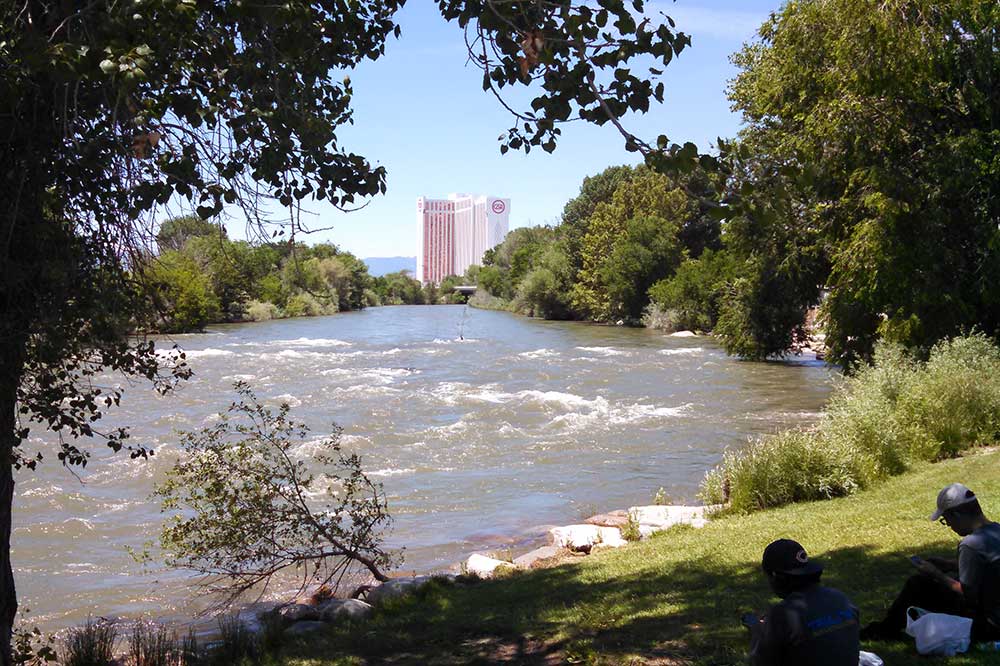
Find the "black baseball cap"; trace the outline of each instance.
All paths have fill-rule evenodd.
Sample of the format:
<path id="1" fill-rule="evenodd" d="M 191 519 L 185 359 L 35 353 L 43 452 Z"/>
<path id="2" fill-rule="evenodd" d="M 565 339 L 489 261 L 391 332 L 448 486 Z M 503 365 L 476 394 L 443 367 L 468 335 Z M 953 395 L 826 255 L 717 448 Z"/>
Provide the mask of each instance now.
<path id="1" fill-rule="evenodd" d="M 805 550 L 798 542 L 788 539 L 779 539 L 769 544 L 764 551 L 762 561 L 762 566 L 765 572 L 772 573 L 779 573 L 794 576 L 812 575 L 822 572 L 823 566 L 810 560 Z"/>

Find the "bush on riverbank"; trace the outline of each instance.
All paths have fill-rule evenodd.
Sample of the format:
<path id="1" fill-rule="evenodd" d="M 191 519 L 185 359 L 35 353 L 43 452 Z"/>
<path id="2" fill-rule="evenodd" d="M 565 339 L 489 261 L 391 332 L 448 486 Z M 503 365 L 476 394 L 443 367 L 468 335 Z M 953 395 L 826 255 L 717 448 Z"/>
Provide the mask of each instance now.
<path id="1" fill-rule="evenodd" d="M 700 493 L 707 504 L 729 502 L 732 512 L 746 512 L 801 501 L 847 495 L 907 470 L 915 461 L 934 461 L 953 456 L 970 447 L 994 444 L 1000 439 L 1000 348 L 985 335 L 974 334 L 943 341 L 933 348 L 926 362 L 919 361 L 897 346 L 880 345 L 873 364 L 862 369 L 836 391 L 821 422 L 813 431 L 791 430 L 751 442 L 744 450 L 727 452 L 721 465 L 706 475 Z"/>

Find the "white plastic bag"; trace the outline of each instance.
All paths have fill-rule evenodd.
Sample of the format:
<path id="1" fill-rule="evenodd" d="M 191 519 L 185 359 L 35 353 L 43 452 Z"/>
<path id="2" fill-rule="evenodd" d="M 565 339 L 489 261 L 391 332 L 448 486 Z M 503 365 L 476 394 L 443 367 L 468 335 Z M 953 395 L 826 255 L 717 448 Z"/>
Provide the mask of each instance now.
<path id="1" fill-rule="evenodd" d="M 909 607 L 907 611 L 907 622 L 906 633 L 915 638 L 916 648 L 919 654 L 950 656 L 967 651 L 969 647 L 972 619 L 941 613 L 933 613 L 917 607 Z"/>
<path id="2" fill-rule="evenodd" d="M 883 666 L 882 658 L 873 652 L 866 652 L 863 650 L 858 653 L 858 666 Z"/>
<path id="3" fill-rule="evenodd" d="M 883 666 L 884 662 L 879 656 L 873 653 L 864 651 L 859 651 L 859 666 Z"/>

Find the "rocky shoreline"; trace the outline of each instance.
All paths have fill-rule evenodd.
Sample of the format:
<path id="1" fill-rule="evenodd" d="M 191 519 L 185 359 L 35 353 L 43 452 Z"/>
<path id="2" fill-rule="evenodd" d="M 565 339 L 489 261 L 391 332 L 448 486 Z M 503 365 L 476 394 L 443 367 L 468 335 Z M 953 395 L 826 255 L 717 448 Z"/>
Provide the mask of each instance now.
<path id="1" fill-rule="evenodd" d="M 687 525 L 693 528 L 703 527 L 717 506 L 647 505 L 597 514 L 580 523 L 550 528 L 547 533 L 549 544 L 509 559 L 499 559 L 490 553 L 474 552 L 460 564 L 461 573 L 442 572 L 424 575 L 392 578 L 384 583 L 361 586 L 350 599 L 332 598 L 322 589 L 288 603 L 276 603 L 263 612 L 258 607 L 248 616 L 246 609 L 240 616 L 249 629 L 257 630 L 270 618 L 277 618 L 284 626 L 284 633 L 290 637 L 302 636 L 323 628 L 329 623 L 363 621 L 379 606 L 390 600 L 411 594 L 430 582 L 437 580 L 451 584 L 506 575 L 522 570 L 550 567 L 603 550 L 618 548 L 678 525 Z"/>

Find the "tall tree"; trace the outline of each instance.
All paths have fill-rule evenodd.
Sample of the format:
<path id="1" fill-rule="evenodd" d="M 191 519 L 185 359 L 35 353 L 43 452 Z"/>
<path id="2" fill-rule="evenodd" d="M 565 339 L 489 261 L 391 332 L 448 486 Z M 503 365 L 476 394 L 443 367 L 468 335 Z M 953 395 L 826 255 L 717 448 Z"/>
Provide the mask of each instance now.
<path id="1" fill-rule="evenodd" d="M 831 291 L 824 307 L 828 345 L 834 358 L 848 365 L 869 356 L 878 337 L 927 349 L 938 339 L 974 327 L 1000 335 L 1000 297 L 994 286 L 1000 278 L 1000 78 L 1000 6 L 990 0 L 892 0 L 815 0 L 789 3 L 762 26 L 760 41 L 747 46 L 734 60 L 742 71 L 732 85 L 731 98 L 748 123 L 743 140 L 762 165 L 746 182 L 749 187 L 761 184 L 773 204 L 756 197 L 757 209 L 744 216 L 744 237 L 753 259 L 788 281 L 789 288 L 773 292 L 779 299 L 797 293 L 801 302 L 816 297 L 824 281 Z M 788 312 L 764 301 L 756 316 Z M 772 320 L 767 328 L 787 330 L 797 322 Z M 784 195 L 773 184 L 783 178 Z M 825 263 L 824 270 L 803 269 Z"/>
<path id="2" fill-rule="evenodd" d="M 89 382 L 103 367 L 151 379 L 164 391 L 187 373 L 182 363 L 161 364 L 151 343 L 127 336 L 152 315 L 137 270 L 153 244 L 152 220 L 158 207 L 178 203 L 207 220 L 228 204 L 240 207 L 260 235 L 270 235 L 264 204 L 273 202 L 290 212 L 283 222 L 292 238 L 302 230 L 295 207 L 302 199 L 322 199 L 342 208 L 385 190 L 385 172 L 345 149 L 336 138 L 337 128 L 352 120 L 350 80 L 342 73 L 383 53 L 387 36 L 400 31 L 393 18 L 404 0 L 329 0 L 277 3 L 254 0 L 139 0 L 135 2 L 28 0 L 0 3 L 0 193 L 0 373 L 0 665 L 10 664 L 10 633 L 17 606 L 10 557 L 14 468 L 38 463 L 21 449 L 32 422 L 68 433 L 59 455 L 64 464 L 85 464 L 88 454 L 74 445 L 75 437 L 96 435 L 93 424 L 105 402 L 118 400 Z M 597 8 L 585 3 L 495 3 L 488 0 L 439 0 L 441 15 L 469 31 L 474 61 L 484 69 L 483 87 L 497 94 L 514 85 L 536 89 L 529 111 L 514 111 L 518 119 L 500 148 L 554 150 L 560 123 L 576 116 L 602 125 L 663 99 L 663 87 L 645 74 L 643 62 L 662 68 L 689 42 L 668 23 L 644 21 L 642 1 L 605 0 Z M 105 433 L 112 448 L 125 447 L 124 433 Z M 149 455 L 138 445 L 132 455 Z"/>

